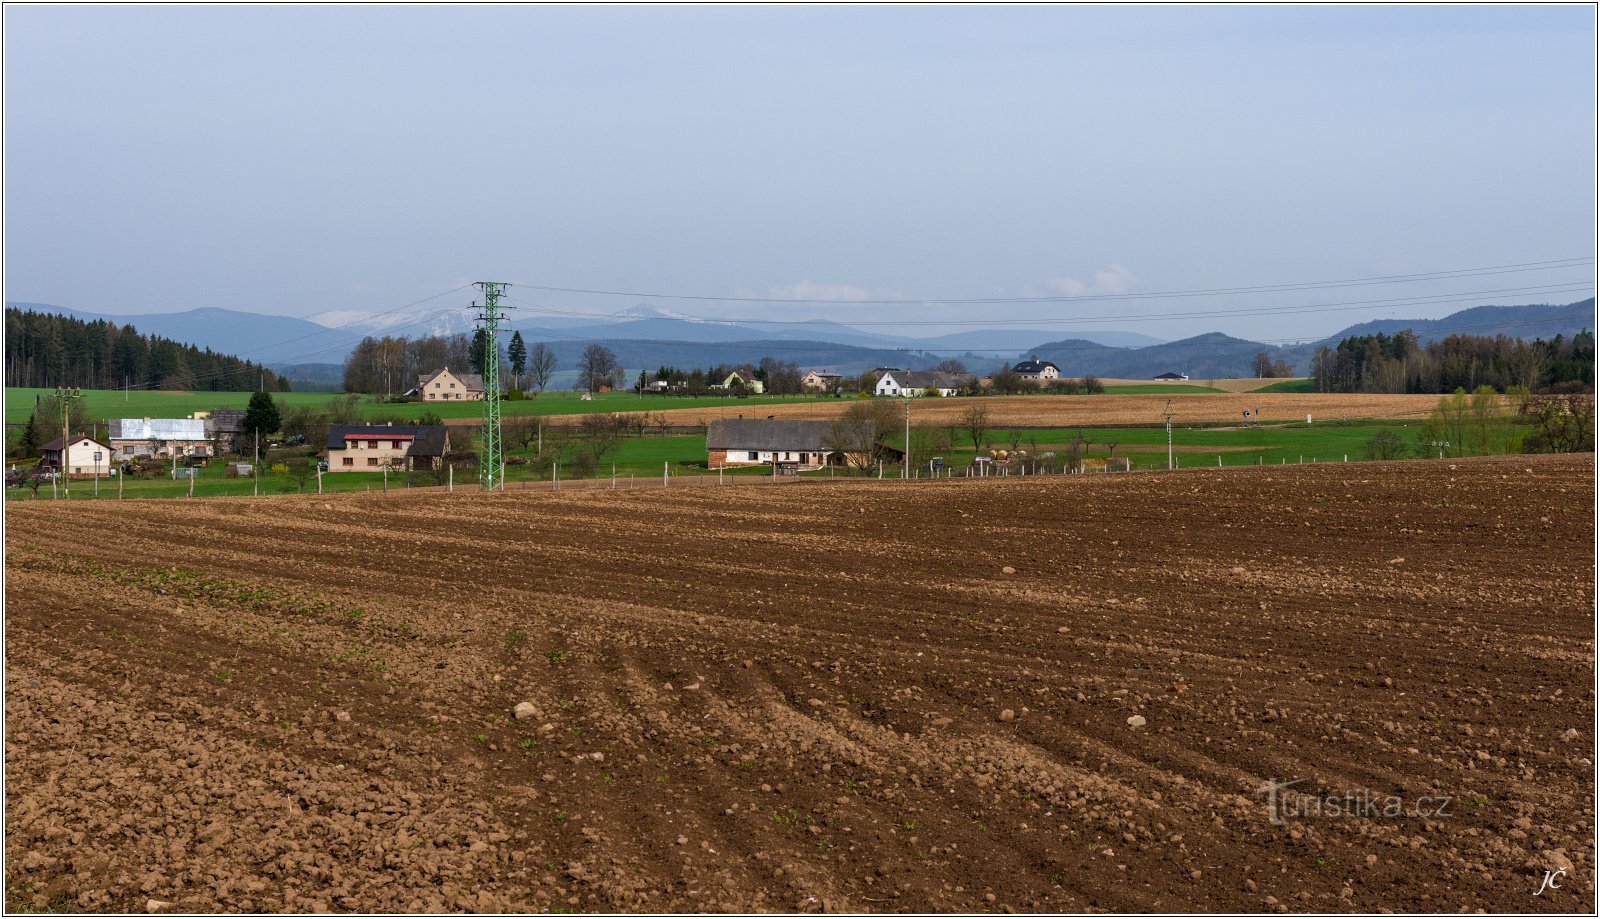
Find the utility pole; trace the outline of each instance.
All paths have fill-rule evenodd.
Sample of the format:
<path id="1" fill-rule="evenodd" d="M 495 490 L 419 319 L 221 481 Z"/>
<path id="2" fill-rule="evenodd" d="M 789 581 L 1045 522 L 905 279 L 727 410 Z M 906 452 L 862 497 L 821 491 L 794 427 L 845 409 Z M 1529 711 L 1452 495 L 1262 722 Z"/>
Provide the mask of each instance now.
<path id="1" fill-rule="evenodd" d="M 70 497 L 70 479 L 68 475 L 68 464 L 70 448 L 68 441 L 70 436 L 69 425 L 71 400 L 81 398 L 81 389 L 74 387 L 69 388 L 57 385 L 55 393 L 62 405 L 62 424 L 61 447 L 59 454 L 58 475 L 62 480 L 63 497 Z"/>
<path id="2" fill-rule="evenodd" d="M 910 476 L 911 460 L 911 447 L 909 435 L 909 429 L 911 398 L 908 392 L 904 399 L 905 421 L 904 429 L 905 433 L 905 449 L 903 460 L 902 478 L 907 480 Z"/>
<path id="3" fill-rule="evenodd" d="M 1173 460 L 1172 421 L 1174 416 L 1172 410 L 1172 400 L 1168 398 L 1165 414 L 1168 455 L 1168 470 L 1173 469 Z"/>
<path id="4" fill-rule="evenodd" d="M 499 308 L 498 301 L 504 289 L 511 286 L 505 282 L 476 282 L 484 294 L 483 310 L 477 317 L 484 332 L 482 363 L 484 390 L 484 426 L 479 471 L 481 489 L 490 490 L 503 483 L 499 362 L 497 338 L 499 323 L 504 317 Z"/>
<path id="5" fill-rule="evenodd" d="M 259 497 L 259 468 L 260 462 L 259 458 L 260 454 L 259 449 L 259 426 L 255 430 L 254 460 L 252 466 L 253 496 Z"/>

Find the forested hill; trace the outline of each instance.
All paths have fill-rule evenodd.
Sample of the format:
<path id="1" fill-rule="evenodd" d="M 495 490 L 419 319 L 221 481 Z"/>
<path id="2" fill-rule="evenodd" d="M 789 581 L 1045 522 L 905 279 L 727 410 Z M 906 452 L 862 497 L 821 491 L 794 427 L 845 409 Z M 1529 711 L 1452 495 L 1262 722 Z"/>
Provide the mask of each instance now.
<path id="1" fill-rule="evenodd" d="M 125 385 L 146 389 L 236 391 L 288 388 L 274 372 L 250 361 L 160 337 L 142 335 L 131 325 L 121 326 L 103 319 L 88 321 L 68 316 L 9 308 L 5 312 L 5 386 L 10 387 L 74 386 L 97 389 L 118 389 Z"/>

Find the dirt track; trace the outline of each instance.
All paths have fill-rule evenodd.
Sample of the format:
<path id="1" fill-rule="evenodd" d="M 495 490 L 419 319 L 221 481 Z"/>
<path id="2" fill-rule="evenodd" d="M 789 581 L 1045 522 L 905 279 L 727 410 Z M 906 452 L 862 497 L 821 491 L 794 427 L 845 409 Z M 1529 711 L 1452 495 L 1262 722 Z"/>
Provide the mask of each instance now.
<path id="1" fill-rule="evenodd" d="M 1321 420 L 1360 418 L 1424 418 L 1440 401 L 1437 395 L 1247 393 L 1183 393 L 1175 394 L 1109 394 L 1093 396 L 1015 396 L 971 398 L 916 399 L 913 414 L 916 424 L 951 424 L 974 403 L 987 408 L 992 426 L 1060 427 L 1082 425 L 1156 424 L 1162 422 L 1170 398 L 1176 424 L 1239 422 L 1243 411 L 1260 409 L 1259 421 L 1303 421 L 1308 413 Z M 852 399 L 771 405 L 742 405 L 735 399 L 725 406 L 671 409 L 672 399 L 659 399 L 646 405 L 649 410 L 662 412 L 674 425 L 703 425 L 713 419 L 734 417 L 828 419 L 843 411 Z"/>
<path id="2" fill-rule="evenodd" d="M 790 487 L 550 494 L 368 496 L 9 506 L 6 533 L 7 905 L 143 912 L 151 898 L 185 911 L 239 910 L 1326 911 L 1587 911 L 1594 896 L 1593 456 L 938 483 L 801 483 Z M 1452 798 L 1444 818 L 1311 816 L 1274 826 L 1259 788 L 1275 777 L 1306 793 Z M 1568 868 L 1563 888 L 1534 897 L 1545 869 Z"/>

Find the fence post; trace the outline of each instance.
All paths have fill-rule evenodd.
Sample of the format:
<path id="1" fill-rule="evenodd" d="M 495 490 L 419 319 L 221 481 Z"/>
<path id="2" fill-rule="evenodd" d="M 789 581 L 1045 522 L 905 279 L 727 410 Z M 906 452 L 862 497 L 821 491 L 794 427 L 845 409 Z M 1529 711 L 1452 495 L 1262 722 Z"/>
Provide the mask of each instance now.
<path id="1" fill-rule="evenodd" d="M 669 461 L 663 461 L 663 487 L 668 487 L 669 483 L 668 479 L 669 467 Z"/>

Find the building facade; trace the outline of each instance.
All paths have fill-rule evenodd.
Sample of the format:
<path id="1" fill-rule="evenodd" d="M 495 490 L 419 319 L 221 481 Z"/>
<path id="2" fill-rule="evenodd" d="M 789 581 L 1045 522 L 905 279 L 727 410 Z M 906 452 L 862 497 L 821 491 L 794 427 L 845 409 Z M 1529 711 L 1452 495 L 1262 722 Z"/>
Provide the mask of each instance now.
<path id="1" fill-rule="evenodd" d="M 420 375 L 416 387 L 404 395 L 426 402 L 443 401 L 476 401 L 484 399 L 484 387 L 481 374 L 457 374 L 446 367 L 435 373 Z"/>
<path id="2" fill-rule="evenodd" d="M 416 471 L 432 469 L 449 451 L 448 431 L 442 426 L 398 425 L 330 425 L 326 448 L 329 473 L 364 471 Z"/>
<path id="3" fill-rule="evenodd" d="M 50 468 L 60 471 L 70 478 L 87 478 L 111 476 L 114 468 L 113 455 L 110 446 L 88 436 L 79 434 L 67 437 L 63 449 L 63 439 L 59 437 L 41 447 L 41 468 Z"/>

